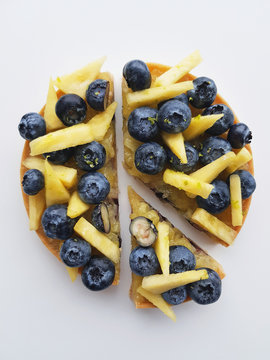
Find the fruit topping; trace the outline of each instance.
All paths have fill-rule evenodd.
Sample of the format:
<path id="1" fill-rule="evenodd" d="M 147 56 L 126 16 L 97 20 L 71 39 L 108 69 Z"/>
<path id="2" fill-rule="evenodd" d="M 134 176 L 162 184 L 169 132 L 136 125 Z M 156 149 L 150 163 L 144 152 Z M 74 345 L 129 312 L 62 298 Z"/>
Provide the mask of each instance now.
<path id="1" fill-rule="evenodd" d="M 38 195 L 29 196 L 29 229 L 32 230 L 38 230 L 39 227 L 41 223 L 41 218 L 46 206 L 44 189 L 37 194 Z"/>
<path id="2" fill-rule="evenodd" d="M 44 158 L 46 158 L 52 163 L 57 165 L 61 165 L 67 162 L 72 156 L 74 152 L 74 148 L 68 148 L 64 149 L 43 154 Z"/>
<path id="3" fill-rule="evenodd" d="M 89 105 L 90 106 L 95 110 L 99 111 L 103 111 L 105 110 L 107 106 L 110 88 L 110 82 L 106 80 L 101 79 L 97 79 L 90 84 L 86 92 L 86 100 Z"/>
<path id="4" fill-rule="evenodd" d="M 96 229 L 100 231 L 105 233 L 109 233 L 111 229 L 111 226 L 110 221 L 108 208 L 106 204 L 105 203 L 101 203 L 101 204 L 96 205 L 92 212 L 91 219 L 92 224 L 94 225 Z"/>
<path id="5" fill-rule="evenodd" d="M 199 196 L 196 197 L 196 200 L 199 207 L 204 209 L 208 212 L 212 214 L 218 214 L 223 211 L 229 206 L 230 202 L 230 193 L 229 189 L 227 185 L 224 181 L 219 180 L 215 180 L 211 183 L 214 187 L 211 192 L 209 196 L 206 199 Z"/>
<path id="6" fill-rule="evenodd" d="M 86 265 L 86 263 L 90 260 L 91 256 L 91 247 L 89 243 L 84 240 L 77 237 L 72 237 L 74 238 L 70 238 L 66 239 L 61 247 L 60 252 L 60 256 L 62 260 L 67 266 L 72 267 L 80 267 Z"/>
<path id="7" fill-rule="evenodd" d="M 103 290 L 109 287 L 113 282 L 115 275 L 115 267 L 113 263 L 108 258 L 104 257 L 95 257 L 97 256 L 91 258 L 89 262 L 83 269 L 81 277 L 84 285 L 89 289 L 93 291 L 98 291 Z"/>
<path id="8" fill-rule="evenodd" d="M 66 94 L 61 97 L 56 104 L 55 109 L 56 114 L 61 121 L 62 121 L 64 125 L 68 126 L 72 126 L 80 123 L 84 121 L 86 117 L 86 111 L 87 109 L 85 101 L 79 96 L 75 94 Z"/>
<path id="9" fill-rule="evenodd" d="M 189 126 L 191 119 L 191 113 L 190 109 L 187 105 L 182 102 L 175 100 L 171 100 L 162 105 L 158 112 L 158 124 L 159 128 L 166 132 L 171 133 L 178 133 L 183 131 Z"/>
<path id="10" fill-rule="evenodd" d="M 169 243 L 170 227 L 168 223 L 164 221 L 160 221 L 157 225 L 158 235 L 157 240 L 154 247 L 160 264 L 161 269 L 163 274 L 168 275 L 169 273 Z"/>
<path id="11" fill-rule="evenodd" d="M 76 279 L 78 275 L 78 268 L 74 267 L 75 268 L 67 267 L 66 266 L 67 271 L 72 282 L 74 282 Z"/>
<path id="12" fill-rule="evenodd" d="M 233 174 L 235 175 L 230 176 L 229 181 L 230 179 L 230 189 L 231 205 L 232 225 L 235 226 L 241 226 L 243 221 L 242 206 L 241 182 L 239 175 Z"/>
<path id="13" fill-rule="evenodd" d="M 78 192 L 81 200 L 88 204 L 97 204 L 101 202 L 106 198 L 110 191 L 110 184 L 106 177 L 102 174 L 97 172 L 89 173 L 83 175 L 80 179 L 78 183 Z"/>
<path id="14" fill-rule="evenodd" d="M 200 153 L 200 158 L 199 156 L 200 162 L 204 165 L 206 165 L 212 162 L 232 150 L 230 143 L 226 140 L 222 138 L 218 137 L 210 137 L 204 141 L 202 145 L 202 149 Z"/>
<path id="15" fill-rule="evenodd" d="M 196 108 L 202 109 L 211 105 L 215 99 L 217 94 L 217 88 L 214 81 L 209 78 L 205 77 L 197 77 L 193 82 L 194 89 L 188 91 L 187 94 L 190 104 Z"/>
<path id="16" fill-rule="evenodd" d="M 164 132 L 162 132 L 162 138 L 165 143 L 174 154 L 181 160 L 182 164 L 187 164 L 187 157 L 185 147 L 183 134 L 181 133 L 175 134 L 171 134 Z"/>
<path id="17" fill-rule="evenodd" d="M 138 147 L 135 153 L 135 160 L 134 158 L 136 168 L 141 172 L 147 174 L 153 175 L 161 172 L 164 168 L 167 159 L 166 152 L 162 146 L 157 143 L 153 142 L 148 142 L 150 143 L 145 143 Z"/>
<path id="18" fill-rule="evenodd" d="M 37 113 L 27 113 L 22 117 L 18 126 L 18 129 L 21 136 L 26 140 L 32 140 L 37 138 L 46 134 L 46 126 L 45 121 L 43 117 Z"/>
<path id="19" fill-rule="evenodd" d="M 158 104 L 158 110 L 160 109 L 162 105 L 171 100 L 177 100 L 187 105 L 188 107 L 189 103 L 188 98 L 186 94 L 182 93 L 184 94 L 179 95 L 167 100 L 163 101 Z"/>
<path id="20" fill-rule="evenodd" d="M 249 198 L 255 190 L 256 188 L 256 182 L 254 178 L 251 173 L 245 170 L 238 170 L 231 174 L 231 176 L 235 174 L 238 175 L 239 175 L 241 182 L 241 188 L 242 198 L 245 199 Z M 227 183 L 229 183 L 230 176 L 227 180 Z"/>
<path id="21" fill-rule="evenodd" d="M 157 110 L 149 107 L 140 107 L 132 111 L 128 119 L 128 131 L 131 136 L 137 140 L 144 142 L 150 141 L 154 139 L 158 133 L 158 127 L 157 120 L 158 114 Z"/>
<path id="22" fill-rule="evenodd" d="M 151 220 L 143 216 L 140 216 L 133 219 L 132 220 L 130 224 L 129 230 L 132 236 L 133 236 L 137 239 L 136 240 L 140 246 L 147 247 L 151 245 L 156 241 L 157 237 L 157 230 L 155 226 Z"/>
<path id="23" fill-rule="evenodd" d="M 206 132 L 211 135 L 220 135 L 227 131 L 233 124 L 234 122 L 234 117 L 233 113 L 230 108 L 223 104 L 215 104 L 205 109 L 202 114 L 203 116 L 217 114 L 221 114 L 224 116 L 223 117 L 216 121 L 214 125 L 209 128 Z"/>
<path id="24" fill-rule="evenodd" d="M 179 287 L 169 290 L 163 293 L 162 294 L 163 299 L 168 303 L 172 305 L 177 305 L 182 303 L 186 300 L 187 296 L 187 293 L 186 286 L 179 286 Z"/>
<path id="25" fill-rule="evenodd" d="M 83 170 L 86 171 L 94 171 L 98 170 L 104 166 L 106 159 L 106 151 L 103 145 L 98 142 L 94 141 L 93 141 L 88 144 L 82 145 L 77 147 L 75 151 L 75 155 L 74 156 L 78 167 Z"/>
<path id="26" fill-rule="evenodd" d="M 26 171 L 23 177 L 22 183 L 23 191 L 28 195 L 36 195 L 40 190 L 44 188 L 45 183 L 43 173 L 36 169 L 31 169 L 27 171 Z"/>
<path id="27" fill-rule="evenodd" d="M 230 143 L 233 149 L 239 149 L 250 143 L 252 138 L 252 134 L 248 127 L 248 126 L 243 123 L 239 123 L 232 125 L 228 133 L 228 135 L 227 139 Z"/>
<path id="28" fill-rule="evenodd" d="M 130 254 L 129 261 L 131 271 L 137 275 L 142 276 L 147 276 L 155 274 L 159 269 L 159 263 L 155 251 L 152 247 L 145 247 L 139 246 L 132 250 Z"/>
<path id="29" fill-rule="evenodd" d="M 232 173 L 242 166 L 249 162 L 252 158 L 252 155 L 244 146 L 236 155 L 228 165 L 228 166 L 225 173 L 230 174 Z"/>
<path id="30" fill-rule="evenodd" d="M 201 116 L 200 114 L 190 120 L 192 121 L 191 122 L 189 126 L 183 133 L 185 139 L 188 140 L 192 140 L 200 136 L 201 135 L 214 124 L 220 119 L 223 117 L 223 114 L 209 115 Z"/>
<path id="31" fill-rule="evenodd" d="M 62 128 L 64 127 L 64 125 L 57 116 L 55 111 L 55 107 L 58 100 L 57 92 L 56 91 L 54 87 L 54 83 L 52 79 L 50 79 L 48 92 L 46 102 L 44 113 L 44 119 L 46 124 L 46 128 L 49 132 L 50 131 Z"/>
<path id="32" fill-rule="evenodd" d="M 151 75 L 149 70 L 147 66 L 143 61 L 139 60 L 133 60 L 131 61 L 130 61 L 124 66 L 123 71 L 123 75 L 127 83 L 129 88 L 130 88 L 134 91 L 137 91 L 150 88 L 151 82 Z"/>
<path id="33" fill-rule="evenodd" d="M 187 248 L 184 246 L 171 246 L 170 248 L 169 255 L 170 267 L 169 269 L 171 274 L 181 273 L 187 271 L 195 269 L 196 263 L 195 257 L 193 253 Z"/>
<path id="34" fill-rule="evenodd" d="M 192 146 L 188 143 L 185 143 L 185 150 L 187 158 L 187 163 L 182 163 L 180 159 L 169 149 L 166 149 L 167 153 L 167 160 L 169 164 L 173 170 L 187 173 L 188 172 L 193 171 L 196 166 L 199 160 L 199 154 L 197 150 Z"/>
<path id="35" fill-rule="evenodd" d="M 75 218 L 79 216 L 85 212 L 91 207 L 89 206 L 91 205 L 87 204 L 81 200 L 77 191 L 74 191 L 70 198 L 68 205 L 67 211 L 67 215 L 72 218 Z"/>

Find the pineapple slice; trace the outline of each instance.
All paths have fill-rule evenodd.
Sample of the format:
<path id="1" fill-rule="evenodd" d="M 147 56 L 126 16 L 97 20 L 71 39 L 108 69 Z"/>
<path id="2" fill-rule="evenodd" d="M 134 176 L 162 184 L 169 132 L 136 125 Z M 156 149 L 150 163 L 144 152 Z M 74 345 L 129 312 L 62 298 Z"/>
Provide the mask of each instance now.
<path id="1" fill-rule="evenodd" d="M 98 231 L 95 227 L 82 217 L 81 217 L 74 227 L 74 231 L 79 234 L 82 238 L 90 243 L 94 247 L 102 253 L 116 264 L 120 261 L 120 250 L 118 245 L 113 242 L 103 233 Z"/>
<path id="2" fill-rule="evenodd" d="M 200 180 L 198 180 L 192 177 L 181 172 L 177 172 L 169 169 L 166 169 L 163 175 L 163 180 L 164 182 L 177 188 L 202 197 L 206 199 L 209 195 L 213 189 L 213 185 L 207 183 Z"/>
<path id="3" fill-rule="evenodd" d="M 252 155 L 244 146 L 238 153 L 235 158 L 227 168 L 226 170 L 226 174 L 229 175 L 235 171 L 242 166 L 249 162 L 252 158 Z"/>
<path id="4" fill-rule="evenodd" d="M 81 200 L 77 191 L 74 191 L 70 198 L 67 210 L 67 215 L 71 218 L 75 218 L 79 216 L 85 212 L 91 207 L 89 206 L 91 205 L 87 204 Z"/>
<path id="5" fill-rule="evenodd" d="M 167 71 L 158 77 L 156 79 L 153 86 L 167 86 L 177 82 L 180 79 L 198 65 L 202 62 L 202 59 L 199 51 L 197 50 L 185 58 L 176 65 L 171 68 Z"/>
<path id="6" fill-rule="evenodd" d="M 144 277 L 142 281 L 142 286 L 145 290 L 149 291 L 154 294 L 160 294 L 174 288 L 188 284 L 197 281 L 207 279 L 208 275 L 207 271 L 203 269 L 204 270 L 192 270 L 180 273 L 167 275 L 153 275 Z"/>
<path id="7" fill-rule="evenodd" d="M 39 227 L 41 222 L 41 218 L 46 206 L 45 197 L 45 191 L 42 189 L 39 193 L 33 196 L 29 196 L 29 229 L 32 230 L 38 230 Z"/>
<path id="8" fill-rule="evenodd" d="M 55 165 L 51 164 L 51 166 L 55 173 L 59 179 L 68 190 L 77 184 L 77 170 L 75 169 L 60 165 Z M 36 169 L 40 170 L 44 175 L 45 171 L 45 160 L 37 157 L 29 157 L 24 160 L 23 164 L 26 168 L 31 169 Z"/>
<path id="9" fill-rule="evenodd" d="M 103 64 L 107 57 L 103 57 L 90 63 L 84 67 L 70 74 L 59 77 L 55 80 L 55 85 L 61 90 L 65 93 L 71 93 L 76 94 L 84 98 L 85 98 L 86 91 L 90 83 L 94 81 L 97 77 Z"/>
<path id="10" fill-rule="evenodd" d="M 73 282 L 75 281 L 78 275 L 78 268 L 76 267 L 72 268 L 70 267 L 66 267 L 67 270 L 71 280 Z"/>
<path id="11" fill-rule="evenodd" d="M 186 92 L 187 91 L 193 89 L 193 81 L 186 81 L 184 82 L 178 83 L 167 86 L 156 87 L 143 90 L 134 92 L 128 93 L 126 99 L 129 106 L 133 106 L 137 107 L 151 104 L 151 103 L 169 99 L 176 96 Z"/>
<path id="12" fill-rule="evenodd" d="M 202 228 L 215 236 L 223 241 L 229 245 L 231 245 L 237 235 L 237 232 L 214 216 L 209 213 L 205 210 L 200 208 L 197 208 L 193 214 L 191 218 L 191 221 L 198 225 Z"/>
<path id="13" fill-rule="evenodd" d="M 140 286 L 137 290 L 138 293 L 144 297 L 154 305 L 158 308 L 167 316 L 172 320 L 175 322 L 176 320 L 176 316 L 171 307 L 162 297 L 161 295 L 156 295 L 146 290 L 141 287 Z"/>
<path id="14" fill-rule="evenodd" d="M 168 224 L 169 223 L 162 221 L 164 222 L 159 222 L 157 225 L 158 235 L 157 239 L 154 245 L 155 251 L 159 261 L 162 271 L 163 275 L 169 275 L 169 264 L 170 266 L 169 257 L 169 234 L 170 228 Z"/>
<path id="15" fill-rule="evenodd" d="M 56 151 L 71 147 L 88 143 L 94 140 L 101 141 L 104 137 L 106 133 L 109 128 L 115 112 L 117 106 L 117 102 L 113 102 L 104 112 L 100 113 L 95 116 L 87 123 L 82 123 L 44 135 L 33 140 L 30 142 L 31 156 L 42 154 L 48 152 Z"/>
<path id="16" fill-rule="evenodd" d="M 241 226 L 243 221 L 242 206 L 241 182 L 239 175 L 230 175 L 230 189 L 231 205 L 232 225 L 235 226 Z"/>
<path id="17" fill-rule="evenodd" d="M 68 191 L 66 189 L 63 184 L 59 179 L 53 169 L 48 160 L 45 160 L 45 184 L 46 202 L 47 206 L 50 206 L 54 204 L 60 204 L 65 203 L 69 201 L 70 195 Z"/>
<path id="18" fill-rule="evenodd" d="M 183 133 L 185 139 L 189 141 L 190 140 L 192 140 L 202 134 L 208 129 L 212 126 L 213 126 L 215 122 L 224 116 L 223 114 L 214 114 L 212 115 L 208 115 L 204 116 L 198 115 L 197 116 L 192 118 L 189 126 Z"/>
<path id="19" fill-rule="evenodd" d="M 183 164 L 185 164 L 187 163 L 187 159 L 184 142 L 184 138 L 182 133 L 172 134 L 161 132 L 162 138 L 165 143 L 176 156 L 180 159 Z"/>
<path id="20" fill-rule="evenodd" d="M 53 80 L 50 78 L 48 93 L 44 113 L 44 117 L 46 124 L 46 128 L 47 132 L 50 131 L 62 128 L 64 127 L 64 125 L 57 116 L 55 112 L 55 106 L 58 100 L 57 94 L 55 90 Z"/>

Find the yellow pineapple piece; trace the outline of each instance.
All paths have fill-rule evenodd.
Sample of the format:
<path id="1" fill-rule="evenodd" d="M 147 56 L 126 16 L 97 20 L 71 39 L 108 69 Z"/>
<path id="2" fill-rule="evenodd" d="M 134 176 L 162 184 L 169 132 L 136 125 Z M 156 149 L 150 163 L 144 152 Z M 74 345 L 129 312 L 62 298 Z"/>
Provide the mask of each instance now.
<path id="1" fill-rule="evenodd" d="M 46 123 L 46 128 L 47 132 L 50 131 L 62 128 L 64 127 L 64 125 L 57 116 L 55 112 L 55 106 L 58 100 L 57 94 L 55 89 L 54 86 L 53 80 L 50 78 L 49 86 L 44 114 L 44 118 Z"/>
<path id="2" fill-rule="evenodd" d="M 176 156 L 180 159 L 183 164 L 185 164 L 187 163 L 187 159 L 184 142 L 184 138 L 182 133 L 172 134 L 161 132 L 162 138 L 165 143 Z"/>
<path id="3" fill-rule="evenodd" d="M 252 155 L 244 146 L 238 153 L 234 159 L 227 168 L 226 170 L 226 174 L 229 175 L 238 169 L 242 166 L 249 162 L 252 158 Z"/>
<path id="4" fill-rule="evenodd" d="M 82 217 L 81 217 L 74 227 L 74 231 L 79 234 L 82 238 L 90 243 L 94 247 L 115 263 L 115 264 L 119 262 L 120 258 L 120 250 L 118 245 L 113 242 L 103 233 L 98 231 L 95 227 Z"/>
<path id="5" fill-rule="evenodd" d="M 241 226 L 243 221 L 242 206 L 241 181 L 239 175 L 230 175 L 230 196 L 231 204 L 232 224 L 234 226 Z"/>
<path id="6" fill-rule="evenodd" d="M 37 230 L 39 227 L 41 222 L 41 218 L 46 206 L 45 197 L 45 192 L 46 191 L 42 190 L 37 194 L 32 196 L 29 196 L 29 229 L 32 230 Z"/>
<path id="7" fill-rule="evenodd" d="M 85 212 L 91 207 L 89 206 L 91 205 L 87 204 L 81 200 L 77 191 L 74 191 L 70 198 L 68 205 L 67 211 L 67 215 L 71 218 L 75 218 L 79 216 Z"/>
<path id="8" fill-rule="evenodd" d="M 163 275 L 169 275 L 169 264 L 170 266 L 169 257 L 169 234 L 170 228 L 168 223 L 163 221 L 164 222 L 159 222 L 157 225 L 158 235 L 157 239 L 154 245 L 155 251 L 159 261 L 162 271 Z"/>
<path id="9" fill-rule="evenodd" d="M 191 221 L 203 228 L 205 230 L 212 234 L 223 241 L 229 245 L 231 245 L 237 235 L 237 232 L 217 218 L 209 213 L 205 210 L 200 208 L 197 208 L 193 214 L 191 218 Z"/>
<path id="10" fill-rule="evenodd" d="M 215 122 L 224 116 L 224 114 L 214 114 L 212 115 L 205 115 L 207 116 L 197 115 L 198 116 L 192 118 L 190 124 L 187 129 L 183 132 L 184 138 L 189 141 L 194 139 L 205 132 L 208 129 L 212 126 L 213 126 Z"/>
<path id="11" fill-rule="evenodd" d="M 154 305 L 158 308 L 167 316 L 171 319 L 171 320 L 176 321 L 176 316 L 171 307 L 162 297 L 161 295 L 156 295 L 144 289 L 140 286 L 137 290 L 138 293 L 144 297 Z"/>
<path id="12" fill-rule="evenodd" d="M 70 267 L 66 267 L 67 270 L 71 280 L 73 282 L 75 281 L 78 275 L 78 268 L 76 267 L 72 268 Z"/>

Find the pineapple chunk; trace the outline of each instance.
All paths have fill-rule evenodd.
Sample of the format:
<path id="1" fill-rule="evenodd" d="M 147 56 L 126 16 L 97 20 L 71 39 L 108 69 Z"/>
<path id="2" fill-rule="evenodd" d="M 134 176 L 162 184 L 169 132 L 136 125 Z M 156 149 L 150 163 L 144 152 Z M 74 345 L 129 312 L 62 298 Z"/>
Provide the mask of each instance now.
<path id="1" fill-rule="evenodd" d="M 161 295 L 156 295 L 146 290 L 141 287 L 140 286 L 137 290 L 138 293 L 144 297 L 154 305 L 158 308 L 167 316 L 172 320 L 175 322 L 176 320 L 176 316 L 171 307 L 162 297 Z"/>
<path id="2" fill-rule="evenodd" d="M 241 182 L 239 175 L 230 175 L 230 191 L 231 205 L 232 225 L 235 226 L 241 226 L 243 221 L 242 206 Z"/>
<path id="3" fill-rule="evenodd" d="M 119 262 L 120 258 L 120 250 L 118 245 L 113 242 L 103 233 L 98 231 L 95 227 L 82 217 L 81 217 L 74 227 L 74 231 L 79 234 L 82 238 L 90 243 L 94 247 L 115 263 L 115 264 Z"/>
<path id="4" fill-rule="evenodd" d="M 44 135 L 33 140 L 30 142 L 31 156 L 42 154 L 48 152 L 56 151 L 71 147 L 88 143 L 94 140 L 101 141 L 104 137 L 106 133 L 109 128 L 117 106 L 117 102 L 113 102 L 104 112 L 98 114 L 91 119 L 88 123 L 82 123 Z"/>
<path id="5" fill-rule="evenodd" d="M 252 159 L 252 155 L 245 147 L 241 149 L 236 156 L 229 166 L 227 167 L 226 172 L 228 176 L 239 168 L 244 165 Z"/>
<path id="6" fill-rule="evenodd" d="M 181 190 L 183 190 L 193 194 L 198 195 L 206 199 L 209 195 L 213 189 L 213 185 L 207 183 L 196 179 L 190 176 L 183 173 L 174 171 L 169 169 L 166 169 L 163 175 L 163 181 L 168 184 L 173 186 Z"/>
<path id="7" fill-rule="evenodd" d="M 67 210 L 67 215 L 71 218 L 75 218 L 79 216 L 85 212 L 91 207 L 89 206 L 91 205 L 87 204 L 81 200 L 77 191 L 74 191 L 70 198 Z"/>
<path id="8" fill-rule="evenodd" d="M 63 184 L 59 179 L 53 169 L 48 160 L 45 160 L 45 184 L 46 202 L 47 206 L 50 206 L 54 204 L 60 204 L 65 203 L 69 201 L 70 195 L 68 191 L 66 189 Z"/>
<path id="9" fill-rule="evenodd" d="M 84 67 L 70 74 L 59 77 L 55 80 L 55 85 L 61 90 L 65 93 L 71 93 L 76 94 L 85 99 L 85 94 L 88 87 L 90 83 L 94 81 L 97 77 L 103 64 L 107 57 L 103 57 L 90 63 Z"/>
<path id="10" fill-rule="evenodd" d="M 75 281 L 78 275 L 78 268 L 76 267 L 72 268 L 70 267 L 66 267 L 67 270 L 71 280 L 73 282 Z"/>
<path id="11" fill-rule="evenodd" d="M 33 196 L 29 196 L 29 229 L 32 230 L 38 230 L 39 227 L 41 222 L 41 218 L 46 206 L 45 199 L 45 191 L 43 190 L 42 189 L 39 193 Z"/>
<path id="12" fill-rule="evenodd" d="M 44 113 L 44 117 L 46 124 L 46 128 L 47 132 L 50 131 L 62 128 L 64 127 L 64 125 L 57 116 L 55 112 L 55 106 L 58 100 L 57 94 L 54 87 L 54 84 L 51 78 L 50 79 L 48 93 Z"/>
<path id="13" fill-rule="evenodd" d="M 184 82 L 178 83 L 167 86 L 156 87 L 143 90 L 129 93 L 127 95 L 127 102 L 129 106 L 133 106 L 137 107 L 150 104 L 159 101 L 166 100 L 186 92 L 187 91 L 193 89 L 193 81 L 186 81 Z"/>
<path id="14" fill-rule="evenodd" d="M 188 284 L 197 281 L 207 279 L 208 275 L 207 271 L 203 269 L 204 270 L 193 270 L 175 274 L 165 275 L 153 275 L 144 277 L 142 281 L 142 286 L 145 290 L 149 291 L 154 294 L 160 294 L 174 288 Z"/>
<path id="15" fill-rule="evenodd" d="M 60 165 L 55 165 L 51 164 L 51 166 L 59 179 L 68 190 L 77 184 L 77 170 L 75 169 Z M 40 170 L 44 175 L 45 171 L 45 161 L 46 160 L 35 157 L 29 157 L 24 160 L 23 165 L 29 169 L 36 169 Z"/>
<path id="16" fill-rule="evenodd" d="M 205 210 L 200 208 L 197 208 L 193 214 L 191 218 L 191 221 L 203 228 L 205 230 L 209 232 L 229 245 L 231 245 L 237 235 L 237 232 L 214 216 L 210 214 Z"/>
<path id="17" fill-rule="evenodd" d="M 162 138 L 165 143 L 176 156 L 180 159 L 183 164 L 185 164 L 187 163 L 187 159 L 184 142 L 184 138 L 182 133 L 172 134 L 161 132 Z"/>
<path id="18" fill-rule="evenodd" d="M 198 115 L 197 116 L 192 118 L 189 126 L 183 133 L 185 139 L 189 141 L 190 140 L 192 140 L 202 134 L 208 129 L 212 126 L 213 126 L 215 122 L 224 116 L 223 114 L 214 114 L 212 115 L 208 115 L 204 116 Z"/>
<path id="19" fill-rule="evenodd" d="M 158 77 L 156 79 L 153 86 L 167 86 L 177 82 L 180 79 L 198 65 L 202 62 L 202 59 L 199 51 L 197 50 L 185 58 L 176 65 L 171 68 L 167 71 Z"/>
<path id="20" fill-rule="evenodd" d="M 169 275 L 169 264 L 170 266 L 169 257 L 169 234 L 170 228 L 167 222 L 160 222 L 157 224 L 158 236 L 154 246 L 156 254 L 158 258 L 162 271 L 163 275 Z"/>

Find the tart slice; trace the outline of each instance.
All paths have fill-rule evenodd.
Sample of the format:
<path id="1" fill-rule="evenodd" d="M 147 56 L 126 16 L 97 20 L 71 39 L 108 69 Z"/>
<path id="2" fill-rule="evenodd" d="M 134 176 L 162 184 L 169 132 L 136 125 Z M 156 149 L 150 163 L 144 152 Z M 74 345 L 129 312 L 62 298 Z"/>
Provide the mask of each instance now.
<path id="1" fill-rule="evenodd" d="M 137 308 L 150 308 L 157 307 L 173 320 L 175 320 L 175 316 L 171 308 L 171 304 L 179 304 L 192 299 L 201 304 L 208 304 L 217 300 L 220 295 L 221 287 L 220 279 L 224 278 L 225 274 L 221 265 L 196 244 L 185 236 L 180 230 L 176 228 L 164 217 L 141 197 L 129 186 L 128 191 L 129 200 L 131 207 L 130 223 L 131 241 L 130 265 L 132 272 L 132 281 L 130 291 L 130 297 Z M 197 286 L 202 285 L 201 289 L 206 289 L 205 295 L 199 298 L 195 292 Z M 211 283 L 204 287 L 203 281 L 212 280 L 212 276 L 218 282 L 217 288 Z M 210 292 L 207 294 L 207 286 L 210 285 Z"/>
<path id="2" fill-rule="evenodd" d="M 121 246 L 118 210 L 118 189 L 114 114 L 117 105 L 114 101 L 114 88 L 113 77 L 109 72 L 101 72 L 104 57 L 71 74 L 59 77 L 54 82 L 51 78 L 46 103 L 39 113 L 29 113 L 24 116 L 19 125 L 20 134 L 26 139 L 22 155 L 20 173 L 23 198 L 30 223 L 30 230 L 34 230 L 47 248 L 61 261 L 66 265 L 73 282 L 78 273 L 82 273 L 82 282 L 91 290 L 102 290 L 111 284 L 118 285 L 120 275 L 120 254 Z"/>

